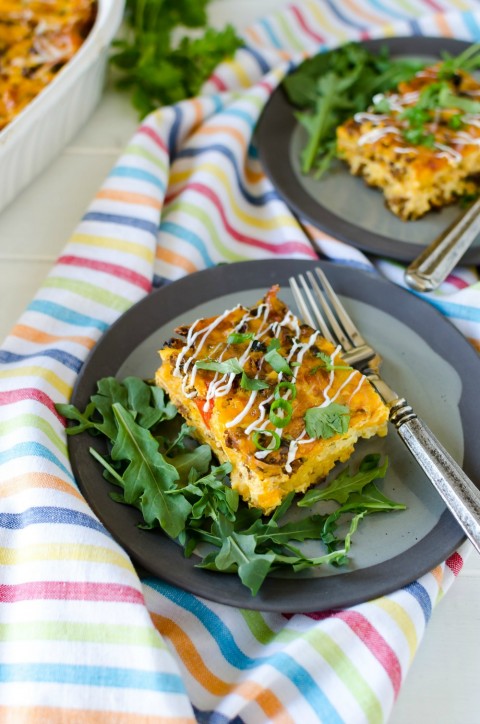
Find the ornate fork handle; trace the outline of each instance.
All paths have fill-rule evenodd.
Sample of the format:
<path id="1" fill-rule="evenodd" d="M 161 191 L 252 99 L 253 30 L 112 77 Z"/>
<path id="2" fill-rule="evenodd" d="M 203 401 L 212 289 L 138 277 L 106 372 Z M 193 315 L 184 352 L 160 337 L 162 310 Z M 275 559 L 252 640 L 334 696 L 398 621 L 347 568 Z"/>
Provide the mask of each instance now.
<path id="1" fill-rule="evenodd" d="M 395 427 L 399 436 L 425 473 L 478 552 L 480 552 L 480 492 L 442 445 L 423 421 L 419 419 L 413 409 L 404 398 L 399 398 L 383 380 L 370 368 L 363 372 L 390 408 L 390 421 Z"/>

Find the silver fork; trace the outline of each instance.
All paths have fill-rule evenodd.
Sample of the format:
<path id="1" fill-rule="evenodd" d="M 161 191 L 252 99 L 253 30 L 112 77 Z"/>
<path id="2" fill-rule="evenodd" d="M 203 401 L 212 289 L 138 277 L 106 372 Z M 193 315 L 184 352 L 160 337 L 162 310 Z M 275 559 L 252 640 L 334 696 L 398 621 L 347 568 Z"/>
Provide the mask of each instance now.
<path id="1" fill-rule="evenodd" d="M 480 552 L 480 492 L 432 433 L 425 423 L 419 419 L 412 408 L 403 397 L 399 397 L 379 375 L 381 357 L 363 338 L 321 269 L 316 267 L 315 274 L 306 272 L 309 284 L 303 275 L 290 278 L 290 286 L 301 316 L 307 324 L 317 329 L 334 344 L 342 347 L 345 361 L 365 375 L 390 409 L 390 421 L 394 426 L 403 442 L 422 468 L 478 552 Z"/>

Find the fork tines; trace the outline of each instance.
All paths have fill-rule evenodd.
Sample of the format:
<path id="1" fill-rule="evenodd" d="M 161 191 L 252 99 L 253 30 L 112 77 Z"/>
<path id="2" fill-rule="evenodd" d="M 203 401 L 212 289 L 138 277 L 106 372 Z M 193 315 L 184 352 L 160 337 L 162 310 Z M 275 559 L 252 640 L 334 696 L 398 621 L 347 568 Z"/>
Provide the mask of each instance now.
<path id="1" fill-rule="evenodd" d="M 345 351 L 365 343 L 357 328 L 348 314 L 321 268 L 317 267 L 314 269 L 317 279 L 311 271 L 307 271 L 308 284 L 304 275 L 299 275 L 298 279 L 302 288 L 302 292 L 295 278 L 290 279 L 291 289 L 301 314 L 306 322 L 312 327 L 320 329 L 322 335 L 335 344 L 340 343 Z"/>

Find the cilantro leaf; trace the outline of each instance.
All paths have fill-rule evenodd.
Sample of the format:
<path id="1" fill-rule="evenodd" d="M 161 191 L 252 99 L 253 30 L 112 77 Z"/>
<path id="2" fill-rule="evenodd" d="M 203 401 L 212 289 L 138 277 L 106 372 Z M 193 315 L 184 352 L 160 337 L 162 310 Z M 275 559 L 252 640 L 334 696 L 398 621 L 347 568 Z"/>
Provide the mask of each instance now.
<path id="1" fill-rule="evenodd" d="M 111 62 L 118 76 L 117 87 L 131 93 L 132 103 L 142 117 L 158 107 L 175 103 L 185 98 L 195 96 L 220 62 L 234 54 L 244 43 L 230 24 L 220 31 L 208 26 L 206 10 L 209 0 L 127 0 L 125 14 L 125 34 L 121 39 L 114 41 Z M 186 27 L 204 29 L 199 37 L 192 37 L 184 33 Z"/>
<path id="2" fill-rule="evenodd" d="M 208 359 L 195 361 L 195 366 L 200 369 L 217 372 L 223 374 L 242 374 L 243 370 L 242 366 L 237 358 L 231 358 L 223 361 L 207 360 Z"/>
<path id="3" fill-rule="evenodd" d="M 243 371 L 240 386 L 244 389 L 250 391 L 257 391 L 269 388 L 269 384 L 264 380 L 257 378 L 251 378 L 247 376 Z"/>
<path id="4" fill-rule="evenodd" d="M 347 364 L 336 365 L 331 356 L 326 353 L 319 351 L 321 352 L 316 353 L 316 357 L 322 360 L 323 364 L 321 367 L 322 368 L 329 372 L 336 370 L 350 370 L 353 368 Z M 318 367 L 313 367 L 311 373 L 317 372 Z"/>
<path id="5" fill-rule="evenodd" d="M 281 372 L 285 374 L 292 375 L 292 370 L 287 361 L 277 350 L 277 348 L 272 348 L 267 353 L 264 358 L 266 362 L 268 362 L 275 372 L 279 373 Z"/>
<path id="6" fill-rule="evenodd" d="M 327 439 L 337 434 L 343 434 L 348 430 L 350 418 L 350 411 L 348 407 L 331 401 L 328 405 L 310 408 L 306 412 L 304 416 L 306 430 L 309 437 Z"/>
<path id="7" fill-rule="evenodd" d="M 227 340 L 228 344 L 240 344 L 253 339 L 254 335 L 253 333 L 239 333 L 236 332 L 229 334 Z"/>

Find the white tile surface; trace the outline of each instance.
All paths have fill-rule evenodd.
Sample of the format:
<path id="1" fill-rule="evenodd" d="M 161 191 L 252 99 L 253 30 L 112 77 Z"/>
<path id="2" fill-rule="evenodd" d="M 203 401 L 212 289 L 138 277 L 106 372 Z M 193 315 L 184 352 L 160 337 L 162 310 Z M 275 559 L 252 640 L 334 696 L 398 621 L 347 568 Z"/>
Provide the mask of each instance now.
<path id="1" fill-rule="evenodd" d="M 0 215 L 0 264 L 2 283 L 2 303 L 0 307 L 0 339 L 4 337 L 33 296 L 85 210 L 87 205 L 136 127 L 137 119 L 126 98 L 108 87 L 97 111 L 61 156 Z M 475 724 L 480 721 L 480 701 L 478 685 L 480 678 L 480 557 L 472 553 L 463 571 L 448 594 L 435 610 L 422 644 L 404 685 L 389 724 Z M 211 15 L 216 26 L 230 20 L 241 28 L 257 17 L 284 4 L 276 0 L 215 0 L 211 6 Z"/>

